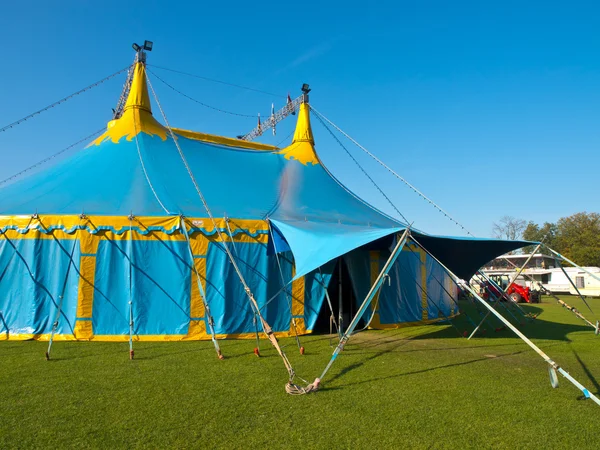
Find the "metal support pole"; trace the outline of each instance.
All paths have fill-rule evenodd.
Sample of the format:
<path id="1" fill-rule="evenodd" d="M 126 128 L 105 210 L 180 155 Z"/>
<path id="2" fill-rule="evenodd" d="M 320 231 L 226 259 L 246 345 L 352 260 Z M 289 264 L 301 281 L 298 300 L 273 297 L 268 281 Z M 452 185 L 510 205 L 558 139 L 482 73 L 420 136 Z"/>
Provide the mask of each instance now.
<path id="1" fill-rule="evenodd" d="M 408 238 L 410 228 L 407 228 L 401 236 L 387 261 L 354 317 L 340 341 L 338 345 L 334 351 L 331 359 L 319 378 L 316 381 L 317 385 L 322 380 L 336 359 L 343 349 L 359 322 L 362 316 L 381 287 L 385 278 L 385 276 L 391 269 L 393 265 L 398 258 Z"/>
<path id="2" fill-rule="evenodd" d="M 562 265 L 559 259 L 554 260 L 556 261 L 561 270 L 568 280 L 571 285 L 575 290 L 580 298 L 588 308 L 592 314 L 595 314 L 579 290 L 579 289 L 568 274 Z"/>
<path id="3" fill-rule="evenodd" d="M 296 318 L 294 317 L 293 306 L 293 294 L 288 291 L 283 272 L 279 257 L 279 256 L 276 250 L 274 252 L 278 267 L 282 284 L 284 287 L 284 291 L 288 305 L 290 313 L 292 326 L 294 329 L 295 339 L 299 350 L 301 354 L 304 354 L 304 348 L 301 344 L 298 333 L 297 328 Z M 269 226 L 269 230 L 271 241 L 275 242 L 273 234 L 272 228 L 273 227 Z M 231 239 L 233 245 L 233 237 L 229 229 Z M 255 316 L 260 313 L 259 310 L 255 312 Z M 258 335 L 258 329 L 257 331 L 257 337 Z"/>
<path id="4" fill-rule="evenodd" d="M 501 287 L 494 283 L 497 288 L 499 288 L 500 295 L 498 295 L 492 291 L 489 287 L 487 289 L 489 293 L 496 301 L 496 306 L 502 306 L 510 316 L 514 319 L 515 323 L 519 324 L 521 323 L 519 320 L 505 304 L 500 300 L 504 299 L 508 302 L 514 303 L 510 298 L 506 296 L 506 292 L 502 290 Z"/>
<path id="5" fill-rule="evenodd" d="M 551 369 L 557 371 L 579 389 L 580 389 L 585 397 L 593 400 L 596 404 L 600 405 L 600 399 L 598 398 L 582 385 L 563 369 L 538 347 L 499 313 L 494 309 L 482 298 L 466 283 L 463 282 L 463 286 L 482 304 L 493 314 L 509 328 L 533 350 L 541 357 L 544 359 Z M 413 240 L 441 265 L 448 274 L 454 278 L 456 283 L 461 284 L 461 279 L 457 276 L 432 254 L 413 238 Z"/>
<path id="6" fill-rule="evenodd" d="M 130 361 L 134 359 L 133 341 L 134 327 L 133 304 L 132 306 L 133 296 L 133 250 L 132 237 L 133 231 L 132 226 L 133 214 L 128 217 L 130 222 L 128 243 L 129 249 L 128 248 L 129 270 L 129 303 L 128 301 L 129 309 L 129 353 Z"/>
<path id="7" fill-rule="evenodd" d="M 338 266 L 338 325 L 339 323 L 338 332 L 339 338 L 341 339 L 343 335 L 343 312 L 342 279 L 342 271 L 343 257 L 340 256 Z"/>
<path id="8" fill-rule="evenodd" d="M 534 253 L 538 250 L 542 244 L 540 242 L 536 247 L 518 271 L 514 275 L 505 289 L 501 289 L 496 283 L 494 283 L 501 293 L 500 299 L 496 300 L 499 304 L 501 298 L 508 298 L 506 294 L 508 290 L 516 280 L 523 271 L 532 258 Z M 484 321 L 489 315 L 491 311 L 486 314 L 486 315 L 480 323 L 471 334 L 468 338 L 469 340 L 473 337 Z M 485 275 L 482 276 L 490 282 L 492 281 Z M 497 305 L 494 306 L 494 311 Z M 481 274 L 483 272 L 477 271 Z M 489 289 L 487 290 L 491 293 Z M 516 318 L 514 319 L 518 322 Z"/>
<path id="9" fill-rule="evenodd" d="M 3 324 L 3 325 L 6 330 L 6 336 L 7 340 L 8 340 L 10 336 L 9 332 L 10 334 L 9 328 L 6 322 L 3 314 L 1 310 L 0 313 L 0 319 Z"/>
<path id="10" fill-rule="evenodd" d="M 596 330 L 598 327 L 588 320 L 575 308 L 569 305 L 558 297 L 557 295 L 548 288 L 544 287 L 542 283 L 534 279 L 530 275 L 524 274 L 528 279 L 547 295 L 548 295 L 555 299 L 560 305 L 564 307 L 589 325 Z M 511 261 L 508 259 L 504 260 L 517 269 L 517 266 Z"/>
<path id="11" fill-rule="evenodd" d="M 527 314 L 520 306 L 520 305 L 511 299 L 506 292 L 508 291 L 508 286 L 503 294 L 502 298 L 506 299 L 508 304 L 514 306 L 520 314 L 527 318 Z M 477 275 L 481 277 L 493 285 L 500 292 L 504 291 L 498 283 L 497 283 L 481 270 L 477 271 Z"/>

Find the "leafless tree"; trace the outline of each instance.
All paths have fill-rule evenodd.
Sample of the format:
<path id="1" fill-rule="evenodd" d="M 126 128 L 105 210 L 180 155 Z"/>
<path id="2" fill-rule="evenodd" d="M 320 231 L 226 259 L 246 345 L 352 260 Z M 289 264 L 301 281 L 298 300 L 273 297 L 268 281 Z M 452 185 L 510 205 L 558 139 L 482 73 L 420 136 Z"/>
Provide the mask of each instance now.
<path id="1" fill-rule="evenodd" d="M 493 223 L 493 236 L 497 238 L 512 240 L 516 240 L 521 239 L 525 230 L 527 226 L 527 222 L 524 220 L 515 218 L 511 216 L 504 216 L 497 222 Z"/>

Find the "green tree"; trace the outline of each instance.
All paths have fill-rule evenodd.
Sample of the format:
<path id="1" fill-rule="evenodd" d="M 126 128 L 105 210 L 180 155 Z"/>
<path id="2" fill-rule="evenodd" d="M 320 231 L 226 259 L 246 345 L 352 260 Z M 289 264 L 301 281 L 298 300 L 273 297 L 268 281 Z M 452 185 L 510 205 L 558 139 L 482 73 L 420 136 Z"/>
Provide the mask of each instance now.
<path id="1" fill-rule="evenodd" d="M 562 218 L 556 223 L 557 231 L 555 241 L 555 249 L 578 264 L 584 266 L 600 266 L 600 214 L 594 213 L 581 212 L 567 217 Z"/>
<path id="2" fill-rule="evenodd" d="M 546 222 L 541 227 L 537 224 L 531 221 L 529 221 L 523 233 L 523 239 L 525 240 L 541 242 L 556 250 L 556 239 L 558 231 L 557 224 Z M 524 248 L 524 253 L 531 253 L 537 246 L 533 245 Z M 542 247 L 538 252 L 549 255 L 550 253 L 546 248 Z"/>

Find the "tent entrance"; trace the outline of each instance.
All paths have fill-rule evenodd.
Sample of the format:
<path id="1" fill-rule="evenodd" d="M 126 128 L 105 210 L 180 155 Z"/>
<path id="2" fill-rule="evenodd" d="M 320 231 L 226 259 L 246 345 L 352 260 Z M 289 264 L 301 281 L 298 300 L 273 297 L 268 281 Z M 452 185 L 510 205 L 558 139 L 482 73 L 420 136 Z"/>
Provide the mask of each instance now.
<path id="1" fill-rule="evenodd" d="M 340 307 L 341 311 L 342 332 L 346 329 L 357 310 L 357 302 L 350 275 L 348 268 L 342 257 L 337 259 L 327 291 L 332 304 L 332 308 L 336 323 L 340 323 Z M 331 311 L 325 298 L 313 328 L 313 333 L 330 333 L 330 323 Z M 336 332 L 335 325 L 332 332 Z M 362 326 L 362 319 L 359 325 Z"/>

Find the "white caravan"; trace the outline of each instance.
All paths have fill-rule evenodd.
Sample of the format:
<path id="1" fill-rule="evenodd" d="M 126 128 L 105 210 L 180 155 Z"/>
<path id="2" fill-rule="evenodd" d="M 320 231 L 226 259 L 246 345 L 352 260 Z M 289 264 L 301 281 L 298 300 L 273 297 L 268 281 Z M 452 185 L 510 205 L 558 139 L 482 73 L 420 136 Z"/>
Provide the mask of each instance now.
<path id="1" fill-rule="evenodd" d="M 534 289 L 539 289 L 538 283 L 553 293 L 578 295 L 576 291 L 563 271 L 556 264 L 554 257 L 541 254 L 535 254 L 528 263 L 522 275 L 517 278 L 516 283 Z M 487 275 L 501 275 L 514 276 L 517 270 L 515 266 L 520 268 L 531 255 L 523 254 L 521 255 L 507 255 L 489 262 L 482 269 Z M 568 276 L 584 296 L 600 297 L 600 281 L 577 267 L 563 267 Z M 600 279 L 600 267 L 584 267 L 588 271 Z M 514 264 L 514 266 L 505 260 L 507 259 Z M 532 283 L 531 279 L 537 281 Z"/>

